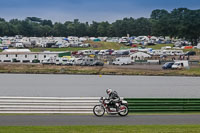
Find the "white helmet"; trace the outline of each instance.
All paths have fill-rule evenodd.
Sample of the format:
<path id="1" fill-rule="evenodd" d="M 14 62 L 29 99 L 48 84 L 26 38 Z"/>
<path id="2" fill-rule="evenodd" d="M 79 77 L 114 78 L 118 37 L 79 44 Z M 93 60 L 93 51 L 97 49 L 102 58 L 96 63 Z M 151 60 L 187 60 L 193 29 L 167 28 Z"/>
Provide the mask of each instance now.
<path id="1" fill-rule="evenodd" d="M 112 89 L 108 88 L 106 91 L 107 94 L 110 95 L 112 91 Z"/>

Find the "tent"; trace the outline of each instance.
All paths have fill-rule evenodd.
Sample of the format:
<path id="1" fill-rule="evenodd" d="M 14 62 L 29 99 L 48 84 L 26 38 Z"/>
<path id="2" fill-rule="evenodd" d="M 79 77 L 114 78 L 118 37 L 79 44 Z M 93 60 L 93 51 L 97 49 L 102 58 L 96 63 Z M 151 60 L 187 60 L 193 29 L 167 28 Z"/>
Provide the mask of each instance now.
<path id="1" fill-rule="evenodd" d="M 69 41 L 69 39 L 68 38 L 64 38 L 65 41 Z"/>
<path id="2" fill-rule="evenodd" d="M 135 53 L 129 56 L 132 58 L 130 59 L 143 60 L 146 58 L 150 58 L 152 56 L 150 55 L 142 52 L 139 52 Z"/>
<path id="3" fill-rule="evenodd" d="M 93 39 L 94 42 L 97 42 L 102 41 L 98 38 Z"/>
<path id="4" fill-rule="evenodd" d="M 185 46 L 184 49 L 193 49 L 193 46 Z"/>

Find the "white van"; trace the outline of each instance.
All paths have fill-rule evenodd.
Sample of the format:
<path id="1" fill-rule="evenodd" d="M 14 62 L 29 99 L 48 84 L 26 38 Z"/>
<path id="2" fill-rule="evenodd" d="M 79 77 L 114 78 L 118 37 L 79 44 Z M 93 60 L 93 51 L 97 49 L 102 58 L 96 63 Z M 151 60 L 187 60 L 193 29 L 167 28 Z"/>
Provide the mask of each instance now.
<path id="1" fill-rule="evenodd" d="M 113 61 L 113 65 L 126 65 L 131 64 L 131 58 L 129 57 L 119 57 L 118 59 L 117 57 L 115 61 Z"/>
<path id="2" fill-rule="evenodd" d="M 189 65 L 188 61 L 174 61 L 176 62 L 172 65 L 172 69 L 180 69 L 184 68 L 189 69 L 190 68 Z"/>

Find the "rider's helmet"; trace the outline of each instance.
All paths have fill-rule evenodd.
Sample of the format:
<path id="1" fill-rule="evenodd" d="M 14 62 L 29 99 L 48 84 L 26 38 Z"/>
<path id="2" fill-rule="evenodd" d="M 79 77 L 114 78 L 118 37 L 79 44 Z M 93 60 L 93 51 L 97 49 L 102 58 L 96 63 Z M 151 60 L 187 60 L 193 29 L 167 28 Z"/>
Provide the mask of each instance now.
<path id="1" fill-rule="evenodd" d="M 110 95 L 112 91 L 112 89 L 108 88 L 106 91 L 107 94 Z"/>

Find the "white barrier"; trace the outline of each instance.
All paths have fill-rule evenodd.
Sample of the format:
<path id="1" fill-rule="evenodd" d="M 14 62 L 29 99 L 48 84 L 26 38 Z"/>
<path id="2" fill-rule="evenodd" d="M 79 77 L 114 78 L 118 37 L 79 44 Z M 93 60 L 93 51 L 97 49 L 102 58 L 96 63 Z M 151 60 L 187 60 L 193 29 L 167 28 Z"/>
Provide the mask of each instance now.
<path id="1" fill-rule="evenodd" d="M 98 104 L 99 102 L 100 97 L 55 97 L 0 97 L 0 113 L 92 113 L 92 108 L 93 110 L 94 105 Z"/>

